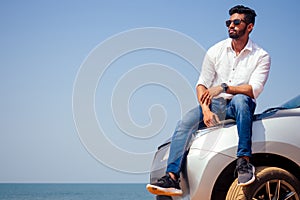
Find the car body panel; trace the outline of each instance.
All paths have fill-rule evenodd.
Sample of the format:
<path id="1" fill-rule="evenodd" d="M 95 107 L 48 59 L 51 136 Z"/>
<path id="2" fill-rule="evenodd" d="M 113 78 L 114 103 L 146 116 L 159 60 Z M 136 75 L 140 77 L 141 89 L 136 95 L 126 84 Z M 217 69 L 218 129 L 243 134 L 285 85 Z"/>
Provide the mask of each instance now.
<path id="1" fill-rule="evenodd" d="M 187 175 L 190 187 L 190 193 L 191 199 L 210 199 L 214 184 L 218 176 L 227 165 L 236 159 L 236 155 L 238 138 L 236 125 L 225 128 L 221 128 L 199 137 L 194 140 L 187 157 L 187 164 L 188 168 Z M 262 153 L 268 153 L 280 155 L 292 160 L 300 166 L 300 108 L 292 110 L 282 110 L 275 116 L 256 121 L 253 124 L 253 129 L 252 146 L 253 154 Z M 290 113 L 298 113 L 298 116 L 290 116 Z"/>
<path id="2" fill-rule="evenodd" d="M 181 184 L 184 194 L 182 197 L 173 198 L 174 200 L 193 199 L 191 200 L 210 199 L 212 194 L 215 183 L 222 172 L 227 166 L 235 162 L 238 142 L 238 136 L 236 124 L 232 122 L 225 122 L 217 127 L 199 130 L 196 134 L 188 153 L 185 168 L 182 173 Z M 253 155 L 258 154 L 272 154 L 281 156 L 295 163 L 300 168 L 300 108 L 284 109 L 278 106 L 278 109 L 270 109 L 266 112 L 261 114 L 255 115 L 255 119 L 253 123 L 252 150 Z M 169 152 L 170 140 L 163 145 L 157 151 L 153 162 L 151 176 L 151 182 L 161 177 L 165 172 Z M 232 171 L 232 176 L 234 175 Z"/>

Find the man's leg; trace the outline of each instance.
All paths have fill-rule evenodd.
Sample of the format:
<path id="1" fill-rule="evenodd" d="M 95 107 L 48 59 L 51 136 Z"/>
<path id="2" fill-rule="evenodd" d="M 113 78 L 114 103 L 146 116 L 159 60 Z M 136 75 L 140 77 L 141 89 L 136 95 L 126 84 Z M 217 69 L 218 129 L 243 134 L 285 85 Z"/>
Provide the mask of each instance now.
<path id="1" fill-rule="evenodd" d="M 172 138 L 170 149 L 170 152 L 168 160 L 168 164 L 166 172 L 168 173 L 170 172 L 174 174 L 175 176 L 179 177 L 180 172 L 182 166 L 183 156 L 188 149 L 190 145 L 191 139 L 193 135 L 199 128 L 199 123 L 203 121 L 203 117 L 201 108 L 202 107 L 198 106 L 187 113 L 178 123 Z"/>
<path id="2" fill-rule="evenodd" d="M 152 193 L 158 195 L 163 195 L 174 196 L 182 194 L 179 184 L 179 177 L 185 153 L 190 145 L 191 139 L 194 133 L 198 130 L 200 122 L 203 122 L 203 117 L 201 107 L 197 105 L 197 107 L 188 112 L 178 123 L 174 132 L 171 143 L 167 169 L 166 171 L 166 175 L 158 180 L 154 183 L 147 185 L 147 189 Z"/>
<path id="3" fill-rule="evenodd" d="M 249 158 L 252 154 L 252 124 L 254 112 L 256 105 L 254 101 L 249 97 L 245 95 L 239 94 L 234 96 L 227 106 L 227 118 L 232 118 L 236 120 L 239 139 L 238 146 L 237 155 L 238 159 L 237 164 L 238 179 L 239 185 L 245 186 L 251 184 L 255 179 L 254 171 L 255 171 L 254 166 L 249 163 Z"/>

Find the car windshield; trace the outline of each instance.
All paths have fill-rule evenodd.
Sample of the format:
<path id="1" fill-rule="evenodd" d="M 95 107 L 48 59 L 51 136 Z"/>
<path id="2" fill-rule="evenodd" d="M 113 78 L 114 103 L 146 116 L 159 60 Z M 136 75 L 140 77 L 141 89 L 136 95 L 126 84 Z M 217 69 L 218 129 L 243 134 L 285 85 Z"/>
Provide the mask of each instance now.
<path id="1" fill-rule="evenodd" d="M 297 96 L 289 101 L 283 104 L 281 107 L 288 108 L 286 109 L 299 108 L 300 106 L 300 95 Z"/>
<path id="2" fill-rule="evenodd" d="M 276 107 L 270 108 L 264 111 L 263 113 L 266 113 L 271 111 L 280 110 L 287 109 L 300 108 L 300 95 L 297 96 L 285 103 L 278 107 Z"/>

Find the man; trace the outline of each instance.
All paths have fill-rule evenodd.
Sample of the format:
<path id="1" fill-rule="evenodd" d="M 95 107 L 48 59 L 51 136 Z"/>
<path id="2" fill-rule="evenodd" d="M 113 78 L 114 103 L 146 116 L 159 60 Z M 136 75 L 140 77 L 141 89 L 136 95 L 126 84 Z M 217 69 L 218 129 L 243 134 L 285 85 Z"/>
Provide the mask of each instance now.
<path id="1" fill-rule="evenodd" d="M 228 28 L 229 38 L 218 43 L 213 46 L 208 50 L 203 62 L 201 74 L 196 87 L 199 106 L 188 112 L 178 123 L 172 139 L 170 150 L 166 175 L 155 182 L 147 185 L 147 189 L 152 193 L 158 195 L 176 196 L 182 194 L 179 183 L 179 178 L 184 158 L 193 134 L 200 128 L 205 126 L 209 127 L 217 125 L 221 120 L 228 119 L 232 119 L 236 120 L 239 140 L 238 144 L 236 169 L 238 174 L 238 185 L 245 186 L 251 184 L 255 179 L 255 168 L 249 161 L 252 153 L 251 149 L 252 143 L 252 123 L 254 112 L 256 105 L 255 100 L 262 91 L 268 77 L 270 66 L 270 57 L 267 52 L 250 40 L 249 36 L 253 29 L 256 15 L 255 11 L 242 5 L 238 5 L 229 10 L 230 19 L 225 22 Z"/>

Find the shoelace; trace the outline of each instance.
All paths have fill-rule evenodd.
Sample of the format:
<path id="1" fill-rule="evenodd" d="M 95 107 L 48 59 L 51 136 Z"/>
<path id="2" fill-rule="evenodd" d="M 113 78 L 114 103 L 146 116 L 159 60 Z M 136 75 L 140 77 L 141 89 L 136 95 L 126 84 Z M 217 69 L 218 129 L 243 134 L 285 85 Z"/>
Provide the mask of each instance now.
<path id="1" fill-rule="evenodd" d="M 164 176 L 157 181 L 160 182 L 165 183 L 170 182 L 170 178 L 171 179 L 168 175 L 166 175 Z"/>
<path id="2" fill-rule="evenodd" d="M 247 172 L 248 172 L 248 169 L 251 168 L 251 165 L 248 163 L 244 165 L 240 165 L 240 166 L 235 168 L 233 176 L 235 177 L 233 178 L 236 178 L 238 174 L 238 171 Z"/>
<path id="3" fill-rule="evenodd" d="M 240 165 L 237 169 L 237 171 L 244 172 L 248 172 L 248 171 L 251 167 L 252 166 L 248 163 L 245 165 Z"/>
<path id="4" fill-rule="evenodd" d="M 157 181 L 163 184 L 166 183 L 170 185 L 172 185 L 176 188 L 177 188 L 179 187 L 180 179 L 176 180 L 174 180 L 168 175 L 166 175 L 164 176 Z"/>

